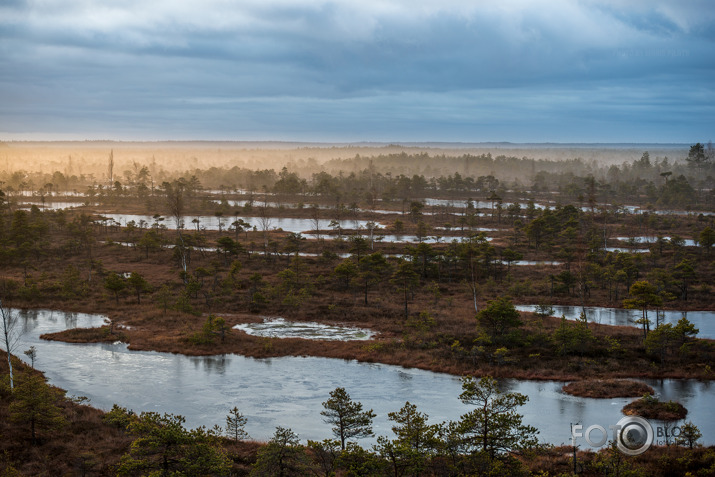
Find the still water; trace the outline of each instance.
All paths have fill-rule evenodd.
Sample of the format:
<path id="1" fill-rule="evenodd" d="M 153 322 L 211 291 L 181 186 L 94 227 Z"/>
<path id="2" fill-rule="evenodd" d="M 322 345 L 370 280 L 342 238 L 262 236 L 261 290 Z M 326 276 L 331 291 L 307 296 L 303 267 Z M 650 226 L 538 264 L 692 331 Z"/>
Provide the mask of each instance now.
<path id="1" fill-rule="evenodd" d="M 464 200 L 458 199 L 454 200 L 450 199 L 442 199 L 428 198 L 424 200 L 424 204 L 428 206 L 437 207 L 444 207 L 467 208 L 469 200 Z M 497 202 L 485 201 L 471 200 L 472 205 L 477 209 L 492 209 L 496 206 Z M 518 204 L 523 212 L 528 206 L 528 202 L 519 202 Z M 537 203 L 533 204 L 536 209 L 544 209 L 550 206 Z M 510 202 L 502 202 L 502 207 L 505 214 L 507 207 L 513 204 Z"/>
<path id="2" fill-rule="evenodd" d="M 36 367 L 44 371 L 52 384 L 67 390 L 69 395 L 89 397 L 93 405 L 106 410 L 115 403 L 138 412 L 144 411 L 167 412 L 184 415 L 188 427 L 222 425 L 229 410 L 236 405 L 248 419 L 247 430 L 252 438 L 266 440 L 272 435 L 276 426 L 291 427 L 303 440 L 330 438 L 330 426 L 322 422 L 320 412 L 329 392 L 339 386 L 345 387 L 351 397 L 377 412 L 374 428 L 376 435 L 392 435 L 386 413 L 399 410 L 407 400 L 429 415 L 432 423 L 456 418 L 471 409 L 457 400 L 461 390 L 459 378 L 450 375 L 387 365 L 314 357 L 286 357 L 267 359 L 255 359 L 237 355 L 195 357 L 166 353 L 128 351 L 125 344 L 72 344 L 40 340 L 39 335 L 74 327 L 101 326 L 104 316 L 43 310 L 21 311 L 24 332 L 17 354 L 26 359 L 21 352 L 33 344 L 37 349 Z M 622 416 L 621 409 L 630 399 L 599 400 L 573 397 L 560 392 L 563 383 L 504 380 L 503 389 L 528 394 L 531 400 L 520 410 L 526 423 L 538 427 L 542 441 L 558 444 L 569 442 L 571 423 L 608 426 L 617 423 Z M 664 399 L 678 399 L 689 411 L 688 418 L 699 426 L 706 444 L 715 444 L 715 412 L 712 405 L 715 389 L 711 383 L 691 380 L 648 381 Z M 375 441 L 361 440 L 364 445 Z"/>
<path id="3" fill-rule="evenodd" d="M 675 324 L 684 316 L 699 329 L 698 338 L 715 339 L 715 311 L 689 311 L 659 310 L 658 315 L 659 323 L 670 323 Z M 585 310 L 588 321 L 600 324 L 610 325 L 642 327 L 634 322 L 642 317 L 642 310 L 602 307 L 592 307 L 586 306 Z M 553 316 L 559 317 L 564 316 L 569 320 L 577 320 L 584 308 L 577 306 L 552 305 L 551 307 L 554 311 Z M 516 310 L 533 312 L 537 306 L 534 305 L 516 305 Z M 656 310 L 648 310 L 648 317 L 652 324 L 651 329 L 656 325 Z"/>
<path id="4" fill-rule="evenodd" d="M 183 229 L 190 231 L 198 229 L 219 230 L 219 225 L 221 230 L 228 231 L 235 220 L 241 219 L 251 227 L 261 231 L 265 228 L 269 230 L 283 229 L 281 230 L 294 233 L 309 232 L 314 230 L 315 226 L 311 219 L 303 218 L 271 218 L 264 220 L 258 217 L 242 217 L 227 216 L 220 218 L 213 216 L 198 216 L 188 215 L 183 217 Z M 136 224 L 143 220 L 150 228 L 156 221 L 153 216 L 134 214 L 102 214 L 102 216 L 115 221 L 123 226 L 132 221 Z M 342 229 L 366 229 L 368 221 L 362 220 L 342 220 L 338 223 Z M 169 217 L 164 217 L 158 222 L 170 229 L 176 229 L 176 223 L 174 219 Z M 319 226 L 321 230 L 331 230 L 330 225 L 331 221 L 326 219 L 319 219 Z"/>
<path id="5" fill-rule="evenodd" d="M 637 236 L 629 237 L 621 236 L 616 238 L 616 240 L 627 242 L 631 242 L 635 244 L 652 244 L 658 241 L 659 237 L 655 236 Z M 697 245 L 696 241 L 692 239 L 682 239 L 683 246 L 692 247 L 698 246 Z M 664 241 L 670 242 L 671 238 L 670 236 L 661 237 Z"/>
<path id="6" fill-rule="evenodd" d="M 42 210 L 57 210 L 74 208 L 81 207 L 87 204 L 83 202 L 55 201 L 48 201 L 44 202 L 38 201 L 23 201 L 19 206 L 20 208 L 29 210 L 34 205 L 35 205 Z"/>
<path id="7" fill-rule="evenodd" d="M 286 232 L 303 233 L 305 239 L 314 239 L 318 237 L 314 233 L 315 225 L 311 219 L 303 218 L 271 218 L 264 222 L 259 217 L 239 217 L 249 224 L 253 228 L 260 231 L 265 227 L 269 230 L 281 229 Z M 184 216 L 183 221 L 183 229 L 189 231 L 198 229 L 213 230 L 219 230 L 219 220 L 221 224 L 221 230 L 228 231 L 236 218 L 232 216 L 227 216 L 220 219 L 214 216 Z M 138 225 L 142 220 L 148 228 L 157 223 L 153 216 L 133 214 L 103 214 L 102 216 L 123 226 L 132 221 Z M 375 241 L 394 243 L 420 243 L 420 238 L 415 235 L 396 235 L 375 233 L 373 237 Z M 367 231 L 368 220 L 339 220 L 340 228 L 344 230 L 361 230 L 364 236 L 369 235 Z M 421 238 L 422 243 L 446 243 L 462 237 L 448 236 L 427 236 Z M 162 217 L 158 223 L 172 229 L 176 228 L 175 219 Z M 323 231 L 335 231 L 330 226 L 331 221 L 321 218 L 319 228 Z M 324 233 L 320 237 L 327 240 L 336 238 L 336 235 L 328 235 Z M 381 228 L 381 224 L 376 224 L 377 229 Z"/>

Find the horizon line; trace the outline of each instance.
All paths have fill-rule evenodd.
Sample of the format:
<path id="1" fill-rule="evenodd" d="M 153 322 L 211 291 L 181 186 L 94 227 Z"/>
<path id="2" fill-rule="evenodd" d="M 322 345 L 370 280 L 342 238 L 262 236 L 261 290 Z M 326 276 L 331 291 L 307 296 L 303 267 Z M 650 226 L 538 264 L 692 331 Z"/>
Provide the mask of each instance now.
<path id="1" fill-rule="evenodd" d="M 553 146 L 557 147 L 620 146 L 638 146 L 645 145 L 662 147 L 666 146 L 675 147 L 688 146 L 694 144 L 690 142 L 586 142 L 562 142 L 554 141 L 532 142 L 494 141 L 380 141 L 363 140 L 357 141 L 325 141 L 289 140 L 203 139 L 156 139 L 152 140 L 130 139 L 0 139 L 0 145 L 41 143 L 43 144 L 76 143 L 80 144 L 97 143 L 134 144 L 189 144 L 193 143 L 208 144 L 226 144 L 297 145 L 331 147 L 339 146 L 344 147 L 366 147 L 375 146 L 388 148 L 393 147 L 496 147 Z M 709 142 L 699 142 L 704 145 Z"/>

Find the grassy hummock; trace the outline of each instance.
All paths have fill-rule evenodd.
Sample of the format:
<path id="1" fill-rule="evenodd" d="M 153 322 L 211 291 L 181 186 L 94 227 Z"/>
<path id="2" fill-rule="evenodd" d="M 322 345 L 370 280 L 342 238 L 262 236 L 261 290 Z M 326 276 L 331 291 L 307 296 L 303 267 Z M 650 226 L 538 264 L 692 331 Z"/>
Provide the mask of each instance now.
<path id="1" fill-rule="evenodd" d="M 665 402 L 661 401 L 656 397 L 650 394 L 646 394 L 641 398 L 626 405 L 622 410 L 623 414 L 639 416 L 648 419 L 653 419 L 665 421 L 671 421 L 683 419 L 688 413 L 687 409 L 680 403 L 673 401 L 669 401 Z"/>
<path id="2" fill-rule="evenodd" d="M 643 382 L 626 379 L 588 379 L 569 383 L 563 386 L 562 390 L 566 393 L 574 396 L 583 397 L 604 399 L 622 397 L 635 397 L 654 393 L 653 388 Z"/>

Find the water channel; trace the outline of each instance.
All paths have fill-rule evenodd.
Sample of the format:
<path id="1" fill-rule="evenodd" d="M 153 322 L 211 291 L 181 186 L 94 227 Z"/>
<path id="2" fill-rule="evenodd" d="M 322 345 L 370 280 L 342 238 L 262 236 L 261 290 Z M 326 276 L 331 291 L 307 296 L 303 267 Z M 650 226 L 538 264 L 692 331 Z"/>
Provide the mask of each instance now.
<path id="1" fill-rule="evenodd" d="M 321 404 L 337 386 L 345 387 L 352 397 L 377 413 L 374 428 L 376 435 L 391 435 L 387 413 L 399 410 L 406 401 L 416 404 L 419 410 L 428 414 L 432 423 L 457 418 L 471 409 L 457 400 L 461 390 L 459 378 L 451 375 L 387 365 L 314 357 L 290 357 L 255 359 L 237 355 L 194 357 L 167 353 L 128 351 L 126 344 L 73 344 L 40 340 L 39 335 L 69 328 L 99 326 L 105 320 L 103 316 L 43 310 L 21 311 L 24 334 L 18 347 L 21 352 L 33 344 L 37 349 L 36 367 L 45 372 L 51 383 L 68 391 L 69 395 L 89 397 L 92 405 L 107 410 L 115 403 L 137 411 L 167 412 L 184 415 L 188 427 L 223 425 L 229 409 L 237 405 L 248 419 L 247 430 L 253 438 L 265 440 L 272 435 L 276 426 L 291 427 L 303 440 L 330 438 L 330 427 L 320 419 Z M 501 385 L 506 390 L 527 394 L 531 400 L 520 410 L 526 423 L 538 427 L 540 441 L 558 444 L 569 442 L 571 423 L 581 423 L 585 427 L 596 424 L 607 428 L 622 419 L 621 408 L 631 400 L 627 398 L 600 400 L 574 397 L 563 393 L 560 382 L 504 380 Z M 690 411 L 687 418 L 699 426 L 705 444 L 715 444 L 715 411 L 711 403 L 715 397 L 715 387 L 712 383 L 692 380 L 648 380 L 662 399 L 677 399 Z M 362 440 L 363 446 L 375 441 Z"/>
<path id="2" fill-rule="evenodd" d="M 642 310 L 602 307 L 592 307 L 588 306 L 584 308 L 576 306 L 552 305 L 553 315 L 559 317 L 563 316 L 570 321 L 578 318 L 581 312 L 585 309 L 587 320 L 598 324 L 642 327 L 634 322 L 642 317 Z M 676 324 L 682 317 L 686 317 L 695 327 L 699 329 L 698 338 L 715 339 L 715 311 L 692 311 L 658 310 L 658 319 L 660 323 L 667 323 Z M 534 305 L 516 305 L 516 310 L 533 312 L 537 306 Z M 656 321 L 656 310 L 648 310 L 648 318 L 652 323 L 651 328 L 655 327 Z"/>

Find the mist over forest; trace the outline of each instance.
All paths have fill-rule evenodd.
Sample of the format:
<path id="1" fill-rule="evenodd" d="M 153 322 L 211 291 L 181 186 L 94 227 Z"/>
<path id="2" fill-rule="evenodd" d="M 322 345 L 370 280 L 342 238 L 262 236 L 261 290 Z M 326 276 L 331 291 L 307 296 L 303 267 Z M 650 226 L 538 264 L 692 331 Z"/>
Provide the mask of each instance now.
<path id="1" fill-rule="evenodd" d="M 148 187 L 182 177 L 198 179 L 202 188 L 217 190 L 223 188 L 310 194 L 324 174 L 354 181 L 368 174 L 373 193 L 372 198 L 378 198 L 398 177 L 424 179 L 424 188 L 440 194 L 471 189 L 469 178 L 493 177 L 489 189 L 525 191 L 538 190 L 573 190 L 585 178 L 592 177 L 601 184 L 610 184 L 610 191 L 647 194 L 647 189 L 664 185 L 666 176 L 684 177 L 691 187 L 705 193 L 696 201 L 703 205 L 713 203 L 706 192 L 712 188 L 712 165 L 709 161 L 694 168 L 688 160 L 690 144 L 633 144 L 611 145 L 585 144 L 428 144 L 338 144 L 251 142 L 139 142 L 87 141 L 83 142 L 8 142 L 0 145 L 0 179 L 6 192 L 37 190 L 44 187 L 49 192 L 86 192 L 88 187 L 108 184 L 111 175 L 111 187 L 134 186 L 143 182 Z M 287 174 L 298 181 L 290 190 L 273 190 Z M 446 186 L 446 178 L 468 181 L 461 185 Z M 712 144 L 702 148 L 707 158 L 712 157 Z M 349 199 L 358 201 L 367 198 L 352 192 Z M 419 187 L 411 187 L 413 196 Z M 111 156 L 112 170 L 107 169 Z M 658 199 L 650 190 L 654 203 Z M 678 205 L 687 206 L 683 198 Z M 632 183 L 624 190 L 623 184 Z"/>

